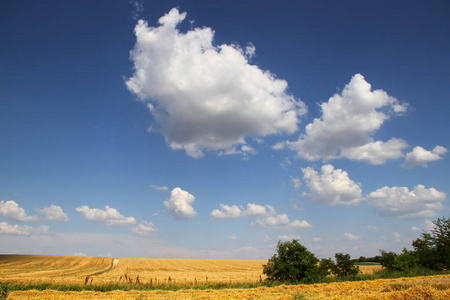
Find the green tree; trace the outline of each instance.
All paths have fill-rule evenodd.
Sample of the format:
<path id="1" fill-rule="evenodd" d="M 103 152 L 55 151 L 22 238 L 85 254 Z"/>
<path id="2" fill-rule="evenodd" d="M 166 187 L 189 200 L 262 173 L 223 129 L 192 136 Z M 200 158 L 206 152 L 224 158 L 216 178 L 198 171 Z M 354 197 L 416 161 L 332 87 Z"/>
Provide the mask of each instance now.
<path id="1" fill-rule="evenodd" d="M 337 253 L 335 255 L 336 263 L 333 267 L 332 270 L 333 274 L 343 277 L 349 277 L 356 276 L 360 271 L 359 272 L 359 267 L 354 265 L 354 263 L 350 258 L 350 254 Z"/>
<path id="2" fill-rule="evenodd" d="M 434 223 L 433 221 L 434 226 L 430 233 L 422 233 L 421 238 L 416 239 L 412 244 L 416 253 L 420 264 L 431 269 L 450 269 L 450 218 L 438 218 Z"/>
<path id="3" fill-rule="evenodd" d="M 267 265 L 263 265 L 263 273 L 267 276 L 269 280 L 292 281 L 297 281 L 312 282 L 318 279 L 320 275 L 317 264 L 319 261 L 315 255 L 308 250 L 296 240 L 283 242 L 279 241 L 277 245 L 276 253 L 269 259 Z"/>
<path id="4" fill-rule="evenodd" d="M 334 263 L 332 259 L 330 258 L 324 258 L 320 260 L 319 267 L 319 274 L 321 277 L 325 277 L 329 275 L 334 266 Z"/>

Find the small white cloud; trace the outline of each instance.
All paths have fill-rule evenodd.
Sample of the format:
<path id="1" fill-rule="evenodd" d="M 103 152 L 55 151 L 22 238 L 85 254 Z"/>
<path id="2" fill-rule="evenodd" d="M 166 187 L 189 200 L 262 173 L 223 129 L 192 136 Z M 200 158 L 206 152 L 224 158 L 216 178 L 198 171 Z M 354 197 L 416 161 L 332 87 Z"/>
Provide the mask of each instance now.
<path id="1" fill-rule="evenodd" d="M 427 167 L 427 164 L 430 162 L 442 159 L 442 157 L 448 150 L 444 147 L 438 145 L 431 151 L 427 151 L 422 147 L 418 146 L 414 148 L 412 152 L 406 154 L 406 158 L 405 162 L 403 166 L 406 168 L 412 168 L 418 166 Z"/>
<path id="2" fill-rule="evenodd" d="M 299 178 L 295 177 L 290 176 L 292 177 L 290 177 L 292 183 L 294 187 L 294 190 L 298 190 L 302 185 L 302 184 Z"/>
<path id="3" fill-rule="evenodd" d="M 237 240 L 239 239 L 235 236 L 231 236 L 230 239 L 233 240 Z"/>
<path id="4" fill-rule="evenodd" d="M 391 216 L 396 216 L 413 218 L 420 217 L 432 217 L 443 207 L 442 202 L 446 200 L 446 194 L 433 188 L 428 189 L 422 185 L 418 185 L 411 191 L 406 187 L 384 187 L 369 194 L 366 199 L 371 206 L 375 207 L 376 211 L 382 215 Z"/>
<path id="5" fill-rule="evenodd" d="M 220 204 L 220 209 L 216 209 L 211 212 L 211 216 L 216 219 L 233 219 L 241 217 L 248 217 L 263 216 L 273 214 L 275 214 L 275 211 L 273 207 L 269 205 L 264 206 L 251 203 L 248 203 L 246 210 L 241 206 L 239 207 L 236 205 L 229 206 L 229 205 Z"/>
<path id="6" fill-rule="evenodd" d="M 359 240 L 362 238 L 359 236 L 357 236 L 350 233 L 345 233 L 344 236 L 349 240 L 354 241 Z"/>
<path id="7" fill-rule="evenodd" d="M 65 214 L 60 206 L 52 205 L 50 205 L 50 206 L 39 209 L 39 213 L 43 215 L 44 219 L 52 221 L 63 222 L 67 222 L 69 219 L 67 215 L 68 214 Z"/>
<path id="8" fill-rule="evenodd" d="M 155 226 L 152 222 L 144 221 L 132 228 L 132 232 L 137 234 L 140 235 L 144 236 L 148 235 L 153 232 L 158 231 L 155 227 Z"/>
<path id="9" fill-rule="evenodd" d="M 402 156 L 401 150 L 404 146 L 404 142 L 396 139 L 386 142 L 376 142 L 372 139 L 374 134 L 391 115 L 398 115 L 404 113 L 409 105 L 400 103 L 397 99 L 390 96 L 383 90 L 372 91 L 370 85 L 361 74 L 356 74 L 346 86 L 340 95 L 336 94 L 327 101 L 321 104 L 322 116 L 306 126 L 305 133 L 301 135 L 298 141 L 286 142 L 287 147 L 297 152 L 298 156 L 308 160 L 328 160 L 345 157 L 377 164 L 383 163 L 387 159 L 395 159 Z"/>
<path id="10" fill-rule="evenodd" d="M 81 252 L 76 252 L 72 255 L 75 256 L 87 256 L 85 253 Z"/>
<path id="11" fill-rule="evenodd" d="M 235 148 L 246 144 L 246 137 L 264 138 L 269 135 L 286 132 L 292 135 L 298 128 L 299 117 L 307 112 L 303 102 L 288 94 L 288 85 L 286 81 L 278 79 L 268 71 L 264 71 L 254 65 L 249 64 L 248 59 L 255 54 L 255 46 L 250 44 L 244 51 L 238 46 L 224 44 L 217 46 L 213 45 L 215 31 L 207 27 L 191 29 L 184 33 L 176 28 L 185 19 L 187 15 L 174 8 L 158 20 L 159 26 L 152 27 L 140 19 L 135 27 L 136 43 L 130 57 L 134 64 L 134 75 L 126 81 L 127 88 L 145 103 L 151 102 L 150 110 L 169 146 L 173 149 L 184 149 L 189 156 L 202 158 L 204 150 L 218 151 L 222 154 L 236 152 Z M 241 152 L 248 154 L 252 152 L 241 148 Z"/>
<path id="12" fill-rule="evenodd" d="M 156 190 L 162 191 L 166 191 L 170 189 L 166 186 L 162 186 L 152 185 L 154 184 L 150 185 L 150 187 Z"/>
<path id="13" fill-rule="evenodd" d="M 216 219 L 231 219 L 238 218 L 242 216 L 242 212 L 240 208 L 238 206 L 234 205 L 230 206 L 222 204 L 220 204 L 220 210 L 216 209 L 211 212 L 211 216 Z"/>
<path id="14" fill-rule="evenodd" d="M 426 219 L 423 224 L 419 227 L 412 227 L 412 231 L 422 231 L 429 232 L 433 229 L 435 228 L 435 224 L 431 221 L 428 219 Z"/>
<path id="15" fill-rule="evenodd" d="M 266 235 L 263 240 L 263 242 L 265 242 L 266 243 L 271 241 L 272 239 L 270 237 Z"/>
<path id="16" fill-rule="evenodd" d="M 278 240 L 285 241 L 292 240 L 296 239 L 294 240 L 299 240 L 300 238 L 300 236 L 298 235 L 289 235 L 291 236 L 285 235 L 280 235 L 279 237 L 278 235 Z"/>
<path id="17" fill-rule="evenodd" d="M 310 196 L 312 201 L 322 203 L 328 205 L 355 205 L 363 200 L 360 184 L 356 183 L 349 178 L 348 173 L 340 169 L 336 169 L 330 164 L 322 166 L 321 170 L 322 174 L 319 175 L 317 171 L 310 167 L 304 168 L 302 170 L 306 184 L 309 188 L 311 192 Z"/>
<path id="18" fill-rule="evenodd" d="M 107 205 L 105 206 L 105 210 L 94 208 L 90 209 L 87 205 L 78 207 L 74 210 L 81 213 L 86 220 L 97 223 L 103 223 L 109 226 L 118 226 L 131 225 L 136 223 L 135 217 L 125 217 L 119 213 L 116 209 L 112 208 Z"/>
<path id="19" fill-rule="evenodd" d="M 288 217 L 287 214 L 278 214 L 280 215 L 273 216 L 269 216 L 262 218 L 258 218 L 254 224 L 258 225 L 258 226 L 271 228 L 279 230 L 291 230 L 309 228 L 313 226 L 306 221 L 304 219 L 303 221 L 295 220 L 291 222 Z"/>
<path id="20" fill-rule="evenodd" d="M 315 242 L 319 242 L 323 240 L 319 237 L 314 237 L 313 240 Z"/>
<path id="21" fill-rule="evenodd" d="M 11 200 L 6 202 L 2 200 L 1 202 L 0 200 L 0 214 L 5 217 L 11 219 L 24 222 L 37 221 L 39 218 L 36 216 L 29 216 L 26 214 L 24 209 L 19 206 L 16 202 Z"/>
<path id="22" fill-rule="evenodd" d="M 129 2 L 132 6 L 132 19 L 137 20 L 144 9 L 144 5 L 143 0 L 129 0 Z"/>
<path id="23" fill-rule="evenodd" d="M 194 196 L 178 187 L 175 187 L 171 192 L 171 196 L 168 201 L 164 201 L 164 205 L 169 211 L 175 219 L 182 220 L 186 220 L 196 216 L 196 212 L 192 206 L 195 200 Z"/>
<path id="24" fill-rule="evenodd" d="M 384 164 L 388 160 L 392 159 L 396 159 L 404 157 L 403 149 L 408 148 L 408 143 L 401 139 L 392 138 L 392 139 L 386 142 L 378 141 L 374 142 L 370 142 L 364 145 L 350 148 L 342 149 L 341 153 L 342 157 L 345 157 L 352 160 L 363 161 L 376 165 Z"/>
<path id="25" fill-rule="evenodd" d="M 34 227 L 26 225 L 21 226 L 17 225 L 10 225 L 6 222 L 0 222 L 0 234 L 21 235 L 26 235 L 26 236 L 34 234 L 46 234 L 50 231 L 48 226 L 44 226 Z"/>

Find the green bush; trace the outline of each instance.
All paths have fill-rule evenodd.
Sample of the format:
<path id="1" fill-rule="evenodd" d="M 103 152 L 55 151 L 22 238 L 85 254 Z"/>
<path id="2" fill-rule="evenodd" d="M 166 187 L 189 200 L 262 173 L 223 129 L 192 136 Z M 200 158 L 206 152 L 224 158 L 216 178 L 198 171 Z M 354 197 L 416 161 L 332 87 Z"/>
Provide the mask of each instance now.
<path id="1" fill-rule="evenodd" d="M 359 267 L 354 265 L 354 263 L 350 258 L 350 254 L 337 253 L 335 254 L 336 264 L 333 265 L 332 269 L 332 273 L 338 276 L 343 277 L 353 277 L 357 275 L 360 271 L 359 272 Z"/>
<path id="2" fill-rule="evenodd" d="M 320 278 L 319 269 L 317 264 L 319 261 L 314 254 L 307 250 L 308 249 L 295 240 L 283 242 L 279 241 L 277 245 L 276 253 L 269 259 L 267 265 L 263 265 L 263 273 L 267 276 L 269 280 L 289 281 L 293 282 L 295 281 L 312 282 L 316 281 Z"/>

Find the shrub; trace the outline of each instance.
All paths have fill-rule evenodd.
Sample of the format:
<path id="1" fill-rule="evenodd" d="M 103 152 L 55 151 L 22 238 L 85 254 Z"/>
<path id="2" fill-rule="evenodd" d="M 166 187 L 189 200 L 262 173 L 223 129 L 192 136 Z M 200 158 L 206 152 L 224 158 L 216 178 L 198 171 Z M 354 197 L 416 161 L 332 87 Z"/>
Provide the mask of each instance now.
<path id="1" fill-rule="evenodd" d="M 360 271 L 358 266 L 355 266 L 353 261 L 351 261 L 350 256 L 349 254 L 337 253 L 335 255 L 336 263 L 332 268 L 332 273 L 336 275 L 342 277 L 353 277 L 357 275 Z"/>
<path id="2" fill-rule="evenodd" d="M 276 253 L 269 259 L 267 265 L 263 265 L 263 273 L 267 276 L 269 280 L 292 281 L 297 281 L 312 282 L 318 280 L 319 276 L 319 270 L 317 264 L 319 261 L 314 254 L 307 250 L 308 249 L 295 240 L 283 242 L 279 241 L 277 245 Z"/>

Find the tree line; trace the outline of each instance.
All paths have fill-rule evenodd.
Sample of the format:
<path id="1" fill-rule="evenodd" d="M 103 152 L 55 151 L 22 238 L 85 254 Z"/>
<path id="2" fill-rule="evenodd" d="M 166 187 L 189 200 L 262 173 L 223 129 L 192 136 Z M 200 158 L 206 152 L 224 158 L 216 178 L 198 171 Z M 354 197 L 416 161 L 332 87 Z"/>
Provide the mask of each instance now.
<path id="1" fill-rule="evenodd" d="M 381 256 L 376 256 L 372 258 L 366 258 L 362 256 L 358 259 L 351 260 L 350 255 L 342 253 L 335 253 L 335 262 L 330 258 L 324 258 L 320 260 L 304 246 L 296 240 L 283 242 L 279 241 L 276 248 L 276 253 L 269 259 L 267 264 L 263 266 L 263 272 L 269 280 L 287 281 L 296 282 L 300 281 L 305 282 L 317 282 L 331 274 L 341 277 L 354 277 L 360 272 L 358 266 L 355 266 L 355 262 L 379 262 L 388 271 L 408 272 L 416 268 L 421 268 L 444 271 L 449 269 L 450 263 L 450 219 L 443 217 L 433 222 L 434 226 L 429 233 L 423 232 L 420 237 L 412 242 L 413 250 L 403 249 L 402 253 L 388 252 L 380 249 Z"/>

